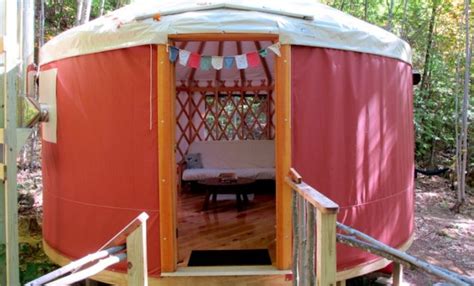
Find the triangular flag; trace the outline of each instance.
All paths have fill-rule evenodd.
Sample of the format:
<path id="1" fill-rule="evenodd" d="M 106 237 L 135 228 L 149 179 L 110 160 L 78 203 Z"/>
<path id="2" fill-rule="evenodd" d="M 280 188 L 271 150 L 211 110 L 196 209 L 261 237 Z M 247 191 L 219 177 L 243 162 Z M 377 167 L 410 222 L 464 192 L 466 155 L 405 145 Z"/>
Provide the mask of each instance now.
<path id="1" fill-rule="evenodd" d="M 194 68 L 199 68 L 201 59 L 201 56 L 199 54 L 195 53 L 191 53 L 190 58 L 189 56 L 188 66 Z"/>
<path id="2" fill-rule="evenodd" d="M 259 55 L 262 57 L 266 57 L 268 55 L 268 51 L 264 48 L 259 50 Z"/>
<path id="3" fill-rule="evenodd" d="M 234 61 L 234 57 L 230 57 L 230 56 L 228 57 L 224 57 L 224 67 L 227 69 L 231 69 L 233 67 Z"/>
<path id="4" fill-rule="evenodd" d="M 169 50 L 169 59 L 171 62 L 175 62 L 177 58 L 179 53 L 179 49 L 175 47 L 171 46 Z"/>
<path id="5" fill-rule="evenodd" d="M 200 68 L 201 70 L 205 70 L 206 71 L 210 69 L 211 65 L 211 56 L 203 56 L 201 57 Z"/>
<path id="6" fill-rule="evenodd" d="M 244 55 L 236 55 L 235 57 L 236 65 L 238 69 L 246 69 L 248 66 L 247 57 L 244 53 Z"/>
<path id="7" fill-rule="evenodd" d="M 190 56 L 190 52 L 185 50 L 179 50 L 179 63 L 184 66 L 186 66 Z"/>
<path id="8" fill-rule="evenodd" d="M 277 43 L 276 43 L 268 47 L 268 49 L 269 49 L 273 52 L 278 56 L 280 57 L 281 55 L 280 51 L 281 45 L 279 42 Z"/>
<path id="9" fill-rule="evenodd" d="M 256 52 L 253 52 L 246 54 L 247 58 L 248 66 L 251 67 L 256 67 L 260 65 L 260 57 L 258 53 Z"/>
<path id="10" fill-rule="evenodd" d="M 223 66 L 224 58 L 221 56 L 212 56 L 211 63 L 212 63 L 212 67 L 217 70 L 221 70 Z"/>

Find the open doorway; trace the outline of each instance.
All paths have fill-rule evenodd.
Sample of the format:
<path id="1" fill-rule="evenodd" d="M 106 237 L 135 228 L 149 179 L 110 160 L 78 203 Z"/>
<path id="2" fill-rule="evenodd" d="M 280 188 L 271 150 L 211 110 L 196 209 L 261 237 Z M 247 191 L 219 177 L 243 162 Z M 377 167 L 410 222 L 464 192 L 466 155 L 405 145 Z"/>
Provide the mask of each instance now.
<path id="1" fill-rule="evenodd" d="M 158 155 L 159 186 L 158 190 L 160 209 L 160 248 L 161 266 L 163 275 L 190 275 L 184 268 L 182 272 L 178 267 L 178 218 L 177 197 L 181 188 L 179 184 L 181 178 L 176 171 L 176 154 L 177 148 L 176 131 L 177 127 L 176 120 L 176 86 L 181 83 L 175 80 L 176 75 L 174 67 L 180 64 L 173 65 L 169 59 L 169 50 L 179 42 L 183 42 L 178 48 L 184 49 L 184 42 L 217 41 L 265 41 L 273 43 L 278 43 L 278 35 L 269 34 L 182 34 L 169 36 L 171 46 L 163 45 L 158 45 L 157 71 L 159 75 L 157 84 L 158 124 Z M 273 270 L 286 270 L 291 268 L 292 255 L 291 248 L 292 244 L 291 209 L 291 189 L 284 182 L 291 165 L 291 118 L 290 114 L 291 106 L 291 45 L 281 45 L 281 56 L 274 57 L 274 93 L 273 97 L 275 113 L 272 120 L 275 126 L 274 142 L 275 154 L 275 169 L 276 195 L 275 210 L 276 214 L 274 226 L 276 230 L 275 241 L 275 255 L 272 259 Z M 260 268 L 250 267 L 257 273 L 269 273 Z M 212 271 L 226 273 L 230 271 L 218 267 Z"/>
<path id="2" fill-rule="evenodd" d="M 175 106 L 176 125 L 175 129 L 176 149 L 176 161 L 179 167 L 176 213 L 177 217 L 177 266 L 271 265 L 276 263 L 276 213 L 275 106 L 274 53 L 258 53 L 274 43 L 270 41 L 228 41 L 175 41 L 173 46 L 196 55 L 205 56 L 233 57 L 233 64 L 222 63 L 222 68 L 216 69 L 214 63 L 202 64 L 197 68 L 181 65 L 178 58 L 175 70 L 176 87 Z M 257 62 L 245 68 L 238 69 L 234 56 L 256 53 L 258 57 Z"/>

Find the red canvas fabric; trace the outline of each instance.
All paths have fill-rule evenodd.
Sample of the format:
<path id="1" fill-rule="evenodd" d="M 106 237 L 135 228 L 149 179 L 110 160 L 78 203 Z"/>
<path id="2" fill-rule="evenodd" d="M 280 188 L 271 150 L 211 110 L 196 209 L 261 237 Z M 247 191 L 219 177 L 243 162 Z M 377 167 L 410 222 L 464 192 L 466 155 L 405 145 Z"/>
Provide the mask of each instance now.
<path id="1" fill-rule="evenodd" d="M 44 217 L 43 237 L 51 247 L 70 258 L 75 259 L 95 251 L 111 238 L 143 210 L 150 215 L 147 226 L 148 236 L 148 258 L 149 274 L 156 275 L 160 273 L 159 252 L 158 188 L 157 183 L 158 170 L 157 137 L 156 66 L 156 47 L 142 46 L 126 49 L 99 53 L 66 59 L 43 66 L 42 70 L 57 68 L 57 109 L 58 113 L 57 144 L 43 141 Z M 152 83 L 150 87 L 150 69 Z M 120 269 L 125 269 L 123 264 Z"/>
<path id="2" fill-rule="evenodd" d="M 414 137 L 411 66 L 395 59 L 353 52 L 297 46 L 292 46 L 292 143 L 293 165 L 302 176 L 303 180 L 339 204 L 341 208 L 338 217 L 338 221 L 364 232 L 396 248 L 408 241 L 413 232 L 413 211 Z M 338 270 L 344 270 L 373 260 L 377 257 L 347 246 L 338 245 L 337 250 Z"/>

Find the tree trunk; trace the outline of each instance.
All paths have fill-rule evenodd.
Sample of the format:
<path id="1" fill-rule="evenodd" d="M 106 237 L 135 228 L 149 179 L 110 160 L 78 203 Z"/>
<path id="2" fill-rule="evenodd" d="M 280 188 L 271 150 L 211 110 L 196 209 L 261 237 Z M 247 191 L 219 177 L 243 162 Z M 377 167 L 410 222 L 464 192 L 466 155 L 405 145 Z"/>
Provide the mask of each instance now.
<path id="1" fill-rule="evenodd" d="M 40 6 L 39 25 L 39 32 L 38 43 L 39 47 L 42 47 L 44 44 L 45 26 L 45 7 L 44 0 L 40 0 Z"/>
<path id="2" fill-rule="evenodd" d="M 104 13 L 105 4 L 105 0 L 101 0 L 100 9 L 100 15 L 101 17 Z"/>
<path id="3" fill-rule="evenodd" d="M 367 21 L 368 13 L 368 0 L 364 0 L 364 20 Z"/>
<path id="4" fill-rule="evenodd" d="M 75 26 L 77 26 L 81 24 L 82 23 L 83 9 L 83 1 L 85 0 L 77 0 L 77 6 L 76 17 Z"/>
<path id="5" fill-rule="evenodd" d="M 433 4 L 431 17 L 429 25 L 429 31 L 425 55 L 424 66 L 422 78 L 421 83 L 421 88 L 420 86 L 421 91 L 425 90 L 428 88 L 429 78 L 429 72 L 431 64 L 430 63 L 431 51 L 433 39 L 433 35 L 436 18 L 437 2 L 436 4 L 436 0 Z"/>
<path id="6" fill-rule="evenodd" d="M 92 0 L 84 0 L 83 14 L 82 19 L 82 24 L 89 22 L 90 17 L 91 9 Z"/>
<path id="7" fill-rule="evenodd" d="M 407 39 L 407 8 L 408 0 L 404 0 L 403 16 L 402 20 L 401 31 L 401 37 L 405 39 Z"/>
<path id="8" fill-rule="evenodd" d="M 344 11 L 345 1 L 346 0 L 342 0 L 340 5 L 339 10 Z"/>
<path id="9" fill-rule="evenodd" d="M 470 18 L 469 8 L 470 2 L 469 0 L 465 0 L 464 5 L 465 3 L 465 51 L 466 55 L 464 75 L 464 91 L 463 95 L 462 116 L 461 137 L 462 135 L 461 150 L 462 159 L 461 172 L 461 184 L 458 188 L 458 197 L 457 199 L 459 204 L 463 203 L 465 198 L 466 178 L 467 156 L 467 151 L 468 147 L 467 143 L 468 131 L 468 122 L 469 98 L 470 78 L 471 56 L 470 33 L 470 28 L 469 24 Z"/>
<path id="10" fill-rule="evenodd" d="M 392 31 L 393 12 L 394 4 L 394 0 L 390 0 L 389 5 L 388 18 L 387 25 L 387 29 L 388 31 Z"/>

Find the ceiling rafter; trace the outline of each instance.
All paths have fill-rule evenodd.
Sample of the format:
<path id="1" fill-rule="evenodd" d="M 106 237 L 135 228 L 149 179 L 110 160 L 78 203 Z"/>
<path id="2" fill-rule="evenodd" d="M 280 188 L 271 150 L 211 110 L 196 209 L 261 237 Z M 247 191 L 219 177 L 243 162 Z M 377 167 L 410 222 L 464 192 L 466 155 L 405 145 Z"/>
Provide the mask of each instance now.
<path id="1" fill-rule="evenodd" d="M 272 82 L 273 81 L 272 74 L 269 67 L 266 56 L 265 58 L 260 59 L 262 60 L 262 64 L 268 81 L 267 83 L 269 86 Z M 257 51 L 260 51 L 262 47 L 259 41 L 254 41 Z"/>

